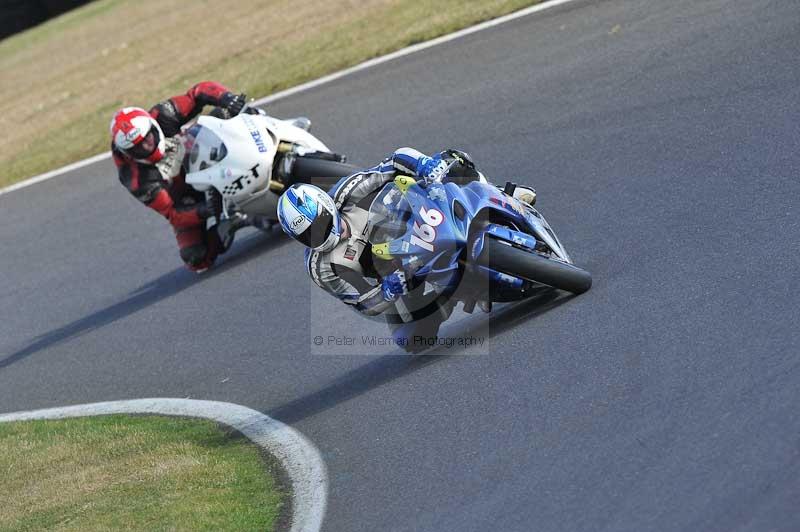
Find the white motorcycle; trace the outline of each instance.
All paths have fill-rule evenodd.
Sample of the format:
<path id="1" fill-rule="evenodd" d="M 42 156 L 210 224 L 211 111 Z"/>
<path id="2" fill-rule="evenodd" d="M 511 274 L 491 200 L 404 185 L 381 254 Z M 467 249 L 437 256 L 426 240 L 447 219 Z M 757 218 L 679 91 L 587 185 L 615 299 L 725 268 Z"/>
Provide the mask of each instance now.
<path id="1" fill-rule="evenodd" d="M 326 145 L 309 132 L 310 120 L 303 118 L 284 120 L 273 118 L 258 108 L 247 107 L 238 115 L 227 120 L 209 116 L 200 116 L 195 123 L 182 133 L 183 161 L 186 183 L 215 201 L 220 221 L 228 218 L 232 212 L 246 214 L 257 228 L 266 229 L 277 221 L 277 202 L 284 189 L 298 182 L 313 184 L 327 189 L 342 177 L 358 172 L 360 168 L 346 163 L 344 156 L 332 153 Z"/>

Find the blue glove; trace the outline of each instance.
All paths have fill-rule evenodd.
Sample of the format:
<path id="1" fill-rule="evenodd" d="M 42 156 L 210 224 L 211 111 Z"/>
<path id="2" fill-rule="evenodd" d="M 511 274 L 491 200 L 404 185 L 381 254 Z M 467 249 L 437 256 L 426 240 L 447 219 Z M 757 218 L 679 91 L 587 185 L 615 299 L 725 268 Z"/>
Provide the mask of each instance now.
<path id="1" fill-rule="evenodd" d="M 408 293 L 408 284 L 404 272 L 398 270 L 390 274 L 383 278 L 382 285 L 383 298 L 387 301 L 392 302 L 396 300 L 400 296 Z"/>
<path id="2" fill-rule="evenodd" d="M 424 156 L 419 159 L 417 166 L 417 176 L 423 178 L 426 184 L 437 182 L 441 182 L 444 177 L 446 176 L 449 169 L 449 165 L 446 161 L 442 159 L 441 154 L 438 154 L 433 157 Z"/>

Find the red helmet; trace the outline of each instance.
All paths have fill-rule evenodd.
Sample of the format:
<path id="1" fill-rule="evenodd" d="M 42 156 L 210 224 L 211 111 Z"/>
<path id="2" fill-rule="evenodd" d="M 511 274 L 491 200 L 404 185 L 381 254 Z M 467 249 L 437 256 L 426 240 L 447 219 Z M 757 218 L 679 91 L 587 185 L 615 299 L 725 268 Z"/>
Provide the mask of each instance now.
<path id="1" fill-rule="evenodd" d="M 110 126 L 110 132 L 115 146 L 124 153 L 137 161 L 154 164 L 163 158 L 165 150 L 165 139 L 162 131 L 157 121 L 144 109 L 136 107 L 127 107 L 121 109 L 114 114 Z"/>

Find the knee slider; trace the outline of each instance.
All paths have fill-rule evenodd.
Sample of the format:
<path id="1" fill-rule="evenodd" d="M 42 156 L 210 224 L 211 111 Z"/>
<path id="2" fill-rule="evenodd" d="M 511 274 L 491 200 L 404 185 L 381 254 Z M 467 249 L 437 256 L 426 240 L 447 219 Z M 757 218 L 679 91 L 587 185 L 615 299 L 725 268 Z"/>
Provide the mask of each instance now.
<path id="1" fill-rule="evenodd" d="M 189 267 L 197 267 L 202 265 L 205 261 L 207 253 L 207 247 L 203 244 L 198 244 L 196 245 L 190 246 L 180 249 L 180 257 Z"/>

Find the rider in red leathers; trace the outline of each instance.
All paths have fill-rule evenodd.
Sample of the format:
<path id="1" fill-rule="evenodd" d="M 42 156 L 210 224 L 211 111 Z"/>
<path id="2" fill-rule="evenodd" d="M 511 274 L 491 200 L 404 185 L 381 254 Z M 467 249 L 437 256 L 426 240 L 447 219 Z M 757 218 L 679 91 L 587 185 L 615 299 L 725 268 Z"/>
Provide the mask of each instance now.
<path id="1" fill-rule="evenodd" d="M 199 273 L 209 268 L 220 253 L 224 253 L 231 244 L 235 231 L 247 224 L 246 217 L 237 214 L 210 229 L 206 229 L 206 219 L 216 214 L 216 208 L 213 201 L 206 202 L 205 196 L 185 183 L 185 174 L 182 168 L 183 146 L 174 136 L 180 132 L 182 126 L 199 114 L 206 105 L 218 107 L 230 116 L 236 116 L 245 105 L 245 95 L 233 93 L 219 83 L 207 81 L 194 85 L 187 93 L 170 98 L 152 107 L 149 112 L 137 107 L 122 108 L 114 114 L 110 125 L 113 159 L 117 167 L 120 181 L 137 199 L 166 218 L 174 229 L 182 259 L 188 268 Z"/>

